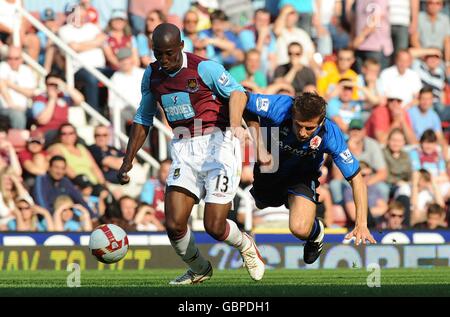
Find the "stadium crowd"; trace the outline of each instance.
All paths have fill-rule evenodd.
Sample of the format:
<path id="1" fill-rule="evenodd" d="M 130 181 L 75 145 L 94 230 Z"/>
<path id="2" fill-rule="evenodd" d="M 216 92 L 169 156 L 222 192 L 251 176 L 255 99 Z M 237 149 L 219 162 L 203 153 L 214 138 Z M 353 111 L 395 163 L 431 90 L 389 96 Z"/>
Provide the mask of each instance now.
<path id="1" fill-rule="evenodd" d="M 442 0 L 198 0 L 139 0 L 79 1 L 23 0 L 22 5 L 76 52 L 84 63 L 97 69 L 110 79 L 133 105 L 126 103 L 81 65 L 74 62 L 75 88 L 65 84 L 66 61 L 64 52 L 41 31 L 35 30 L 25 18 L 20 25 L 20 47 L 13 46 L 13 29 L 18 18 L 14 10 L 15 0 L 0 0 L 0 230 L 21 231 L 88 231 L 100 223 L 115 223 L 130 231 L 164 231 L 164 183 L 171 163 L 170 159 L 163 160 L 157 176 L 124 186 L 119 185 L 116 177 L 125 149 L 113 146 L 113 128 L 98 124 L 93 117 L 84 126 L 80 122 L 85 115 L 79 105 L 85 101 L 109 120 L 119 113 L 121 129 L 127 134 L 140 100 L 140 86 L 145 67 L 155 60 L 152 49 L 152 32 L 161 22 L 172 22 L 182 30 L 185 51 L 219 62 L 249 91 L 265 94 L 286 94 L 294 96 L 306 91 L 315 91 L 328 101 L 327 114 L 346 134 L 349 149 L 360 161 L 362 174 L 368 187 L 369 228 L 381 230 L 414 228 L 425 229 L 443 229 L 448 227 L 450 192 L 448 139 L 450 132 L 450 5 Z M 327 158 L 321 176 L 319 212 L 328 227 L 351 227 L 355 217 L 355 208 L 350 186 Z M 254 228 L 288 227 L 288 211 L 284 206 L 257 210 L 252 200 L 236 197 L 231 217 L 243 225 L 246 214 L 252 214 Z M 252 147 L 247 144 L 242 171 L 241 186 L 249 196 L 254 158 Z M 23 60 L 23 51 L 42 66 L 48 74 L 43 78 Z M 152 134 L 146 148 L 151 154 L 159 153 L 157 138 Z M 134 164 L 147 174 L 144 162 L 138 161 Z M 165 122 L 162 111 L 157 116 Z"/>

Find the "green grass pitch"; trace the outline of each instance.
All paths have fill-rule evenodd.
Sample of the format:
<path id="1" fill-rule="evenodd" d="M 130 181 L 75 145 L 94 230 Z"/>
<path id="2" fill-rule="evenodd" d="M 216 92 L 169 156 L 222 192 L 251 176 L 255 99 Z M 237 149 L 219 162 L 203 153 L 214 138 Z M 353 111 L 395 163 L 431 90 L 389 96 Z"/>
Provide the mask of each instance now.
<path id="1" fill-rule="evenodd" d="M 381 288 L 369 288 L 366 283 L 369 273 L 364 269 L 308 270 L 267 270 L 264 279 L 259 282 L 253 282 L 244 269 L 234 270 L 215 271 L 212 279 L 201 284 L 188 286 L 169 286 L 168 282 L 184 271 L 181 270 L 165 270 L 161 269 L 138 271 L 81 271 L 81 288 L 68 288 L 66 282 L 69 272 L 61 271 L 44 271 L 0 272 L 0 296 L 134 296 L 195 297 L 234 296 L 238 297 L 279 296 L 287 297 L 306 296 L 450 296 L 450 267 L 447 268 L 411 269 L 391 269 L 381 270 Z"/>

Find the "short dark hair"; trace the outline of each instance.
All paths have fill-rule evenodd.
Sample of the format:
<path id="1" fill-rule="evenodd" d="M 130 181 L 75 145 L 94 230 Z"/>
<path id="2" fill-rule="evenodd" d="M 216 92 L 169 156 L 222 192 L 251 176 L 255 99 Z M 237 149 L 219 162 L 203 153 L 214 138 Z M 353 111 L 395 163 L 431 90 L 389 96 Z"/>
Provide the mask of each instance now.
<path id="1" fill-rule="evenodd" d="M 419 97 L 420 96 L 425 93 L 429 93 L 433 94 L 433 88 L 429 86 L 424 86 L 424 87 L 420 89 L 419 93 Z"/>
<path id="2" fill-rule="evenodd" d="M 292 46 L 296 46 L 300 48 L 303 55 L 304 50 L 303 49 L 303 45 L 302 47 L 301 43 L 297 42 L 291 42 L 288 46 L 288 51 Z"/>
<path id="3" fill-rule="evenodd" d="M 424 143 L 425 142 L 429 143 L 433 143 L 437 142 L 437 137 L 435 132 L 431 129 L 427 129 L 422 135 L 420 139 L 420 143 Z"/>
<path id="4" fill-rule="evenodd" d="M 320 117 L 320 122 L 324 119 L 326 115 L 326 108 L 327 104 L 325 100 L 320 96 L 316 93 L 305 92 L 298 96 L 294 100 L 293 109 L 292 107 L 294 113 L 300 115 L 301 118 L 305 120 L 310 120 L 317 117 Z"/>
<path id="5" fill-rule="evenodd" d="M 0 132 L 8 132 L 11 128 L 11 123 L 10 118 L 6 115 L 0 115 Z"/>
<path id="6" fill-rule="evenodd" d="M 57 72 L 53 71 L 49 73 L 45 76 L 45 83 L 47 82 L 49 78 L 57 78 L 63 80 L 64 80 L 63 77 Z"/>
<path id="7" fill-rule="evenodd" d="M 426 182 L 430 182 L 431 180 L 431 176 L 430 172 L 425 169 L 419 169 L 419 172 L 418 170 L 420 177 L 422 177 Z"/>
<path id="8" fill-rule="evenodd" d="M 53 163 L 57 161 L 63 161 L 67 165 L 66 160 L 63 156 L 57 155 L 56 155 L 52 157 L 51 158 L 49 162 L 49 164 L 51 167 Z"/>
<path id="9" fill-rule="evenodd" d="M 427 215 L 433 214 L 437 214 L 441 215 L 445 213 L 445 209 L 443 207 L 436 203 L 430 203 L 427 209 Z"/>
<path id="10" fill-rule="evenodd" d="M 210 14 L 210 18 L 211 22 L 215 20 L 227 21 L 228 19 L 224 11 L 220 10 L 216 10 Z"/>

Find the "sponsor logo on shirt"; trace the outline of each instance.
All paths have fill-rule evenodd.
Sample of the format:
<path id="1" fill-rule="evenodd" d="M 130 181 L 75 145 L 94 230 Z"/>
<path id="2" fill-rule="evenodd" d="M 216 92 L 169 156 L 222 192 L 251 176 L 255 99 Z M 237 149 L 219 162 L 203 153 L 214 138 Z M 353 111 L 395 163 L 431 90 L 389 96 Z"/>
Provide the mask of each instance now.
<path id="1" fill-rule="evenodd" d="M 346 149 L 346 150 L 342 152 L 339 154 L 341 158 L 345 164 L 349 164 L 353 163 L 353 157 L 349 149 Z"/>
<path id="2" fill-rule="evenodd" d="M 262 111 L 267 112 L 269 107 L 269 99 L 267 98 L 258 97 L 256 101 L 256 105 L 257 111 Z"/>
<path id="3" fill-rule="evenodd" d="M 229 81 L 229 77 L 227 73 L 223 72 L 219 78 L 218 81 L 220 84 L 224 86 L 228 85 Z"/>

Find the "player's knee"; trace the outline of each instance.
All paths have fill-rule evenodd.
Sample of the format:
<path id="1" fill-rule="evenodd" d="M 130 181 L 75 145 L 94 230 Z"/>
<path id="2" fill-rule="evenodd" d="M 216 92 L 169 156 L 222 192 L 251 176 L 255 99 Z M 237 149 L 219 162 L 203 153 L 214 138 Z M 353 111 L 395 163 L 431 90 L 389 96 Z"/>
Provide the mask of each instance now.
<path id="1" fill-rule="evenodd" d="M 302 240 L 307 240 L 310 234 L 311 228 L 304 223 L 299 223 L 297 224 L 290 224 L 290 230 L 293 235 Z"/>
<path id="2" fill-rule="evenodd" d="M 169 221 L 169 219 L 166 223 L 166 228 L 168 237 L 172 240 L 178 240 L 182 238 L 186 234 L 187 230 L 187 226 L 181 224 L 174 221 Z"/>
<path id="3" fill-rule="evenodd" d="M 226 225 L 227 224 L 216 221 L 205 221 L 205 224 L 204 222 L 206 232 L 210 235 L 215 239 L 219 241 L 223 241 L 225 238 Z"/>

